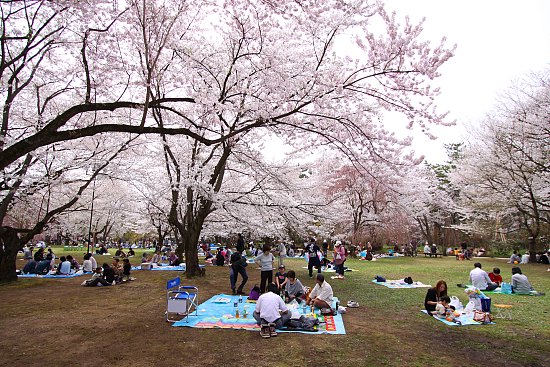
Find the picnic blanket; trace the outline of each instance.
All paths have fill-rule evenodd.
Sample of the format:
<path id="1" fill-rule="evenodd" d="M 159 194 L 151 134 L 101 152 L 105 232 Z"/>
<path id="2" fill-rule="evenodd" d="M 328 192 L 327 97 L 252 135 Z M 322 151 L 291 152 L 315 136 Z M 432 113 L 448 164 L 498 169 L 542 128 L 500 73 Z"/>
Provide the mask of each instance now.
<path id="1" fill-rule="evenodd" d="M 148 270 L 157 271 L 185 271 L 186 269 L 186 263 L 182 263 L 178 266 L 173 266 L 165 264 L 160 264 Z M 137 270 L 143 270 L 140 265 L 137 266 L 132 266 L 131 271 Z M 198 266 L 202 268 L 206 266 L 201 264 L 201 265 Z"/>
<path id="2" fill-rule="evenodd" d="M 413 282 L 412 284 L 408 284 L 403 281 L 403 279 L 397 280 L 386 280 L 386 282 L 377 282 L 376 279 L 372 279 L 372 283 L 373 283 L 384 286 L 391 289 L 412 288 L 430 288 L 431 286 L 432 285 L 428 285 L 421 282 Z"/>
<path id="3" fill-rule="evenodd" d="M 252 315 L 255 309 L 255 303 L 246 301 L 248 297 L 242 297 L 243 303 L 238 303 L 239 296 L 223 294 L 217 294 L 198 306 L 198 317 L 194 313 L 182 320 L 175 322 L 172 326 L 179 327 L 206 328 L 235 329 L 259 331 L 260 329 Z M 321 324 L 317 326 L 317 333 L 324 334 L 345 334 L 345 329 L 341 313 L 333 316 L 326 316 L 316 315 Z M 305 314 L 310 312 L 310 308 L 293 307 L 289 305 L 290 311 L 296 314 Z M 311 334 L 313 332 L 307 331 L 286 329 L 276 330 L 279 332 L 298 332 Z M 235 318 L 235 309 L 234 304 L 237 300 L 237 302 L 241 318 Z M 242 318 L 245 308 L 248 314 L 246 318 Z M 335 296 L 333 302 L 333 308 L 338 300 Z"/>
<path id="4" fill-rule="evenodd" d="M 544 293 L 539 292 L 535 290 L 534 290 L 527 294 L 523 293 L 504 293 L 502 292 L 500 287 L 499 287 L 492 291 L 486 291 L 488 290 L 481 291 L 485 294 L 500 294 L 518 296 L 542 296 L 546 294 Z M 461 284 L 460 288 L 464 288 L 473 287 L 472 285 L 463 285 Z"/>
<path id="5" fill-rule="evenodd" d="M 480 325 L 489 325 L 485 324 L 473 320 L 473 316 L 468 316 L 465 314 L 463 314 L 455 319 L 459 321 L 459 323 L 450 321 L 445 320 L 447 319 L 437 317 L 432 315 L 433 318 L 442 322 L 450 326 L 459 326 Z M 427 310 L 420 310 L 425 314 L 429 315 L 428 314 Z M 496 324 L 494 322 L 488 324 L 492 324 Z"/>
<path id="6" fill-rule="evenodd" d="M 71 278 L 81 276 L 87 274 L 85 275 L 90 275 L 93 273 L 88 273 L 78 272 L 73 274 L 65 275 L 60 275 L 48 274 L 44 275 L 36 274 L 18 274 L 19 279 L 20 278 Z"/>
<path id="7" fill-rule="evenodd" d="M 501 290 L 501 288 L 496 288 L 495 290 L 491 291 L 483 291 L 483 293 L 488 294 L 502 294 L 518 296 L 536 296 L 545 295 L 536 291 L 531 291 L 531 292 L 527 294 L 521 293 L 503 293 Z"/>
<path id="8" fill-rule="evenodd" d="M 331 267 L 321 267 L 321 271 L 324 272 L 335 272 L 335 268 Z M 345 268 L 344 271 L 347 272 L 357 271 L 357 270 L 349 268 Z M 308 269 L 307 265 L 306 267 L 302 267 L 302 269 Z"/>

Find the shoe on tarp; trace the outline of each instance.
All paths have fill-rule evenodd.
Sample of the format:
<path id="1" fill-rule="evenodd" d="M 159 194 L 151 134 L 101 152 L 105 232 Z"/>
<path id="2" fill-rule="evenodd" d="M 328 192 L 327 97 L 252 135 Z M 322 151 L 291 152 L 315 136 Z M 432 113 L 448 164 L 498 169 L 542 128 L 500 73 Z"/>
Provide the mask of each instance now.
<path id="1" fill-rule="evenodd" d="M 270 326 L 267 324 L 262 324 L 261 327 L 260 334 L 262 337 L 263 338 L 269 338 L 271 337 L 270 330 Z"/>

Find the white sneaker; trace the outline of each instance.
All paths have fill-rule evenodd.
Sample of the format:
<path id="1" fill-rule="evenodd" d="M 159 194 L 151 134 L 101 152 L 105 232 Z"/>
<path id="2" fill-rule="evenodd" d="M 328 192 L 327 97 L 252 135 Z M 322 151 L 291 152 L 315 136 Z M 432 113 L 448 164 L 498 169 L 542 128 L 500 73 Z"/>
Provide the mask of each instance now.
<path id="1" fill-rule="evenodd" d="M 359 306 L 358 302 L 354 301 L 355 300 L 351 300 L 347 302 L 347 306 L 351 308 L 355 308 L 359 307 Z"/>

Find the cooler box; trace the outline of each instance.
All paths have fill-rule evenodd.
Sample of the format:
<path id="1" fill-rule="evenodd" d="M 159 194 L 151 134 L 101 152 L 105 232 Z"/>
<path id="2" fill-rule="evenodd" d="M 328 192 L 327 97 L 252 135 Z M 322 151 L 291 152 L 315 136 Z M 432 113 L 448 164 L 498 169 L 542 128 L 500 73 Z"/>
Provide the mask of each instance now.
<path id="1" fill-rule="evenodd" d="M 152 263 L 142 263 L 141 266 L 141 270 L 151 270 L 153 266 Z"/>

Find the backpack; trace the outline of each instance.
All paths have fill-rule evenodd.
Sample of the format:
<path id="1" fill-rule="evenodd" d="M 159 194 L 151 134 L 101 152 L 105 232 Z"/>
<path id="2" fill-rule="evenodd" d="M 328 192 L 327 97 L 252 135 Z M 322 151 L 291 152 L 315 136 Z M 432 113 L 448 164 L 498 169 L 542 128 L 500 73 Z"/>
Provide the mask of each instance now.
<path id="1" fill-rule="evenodd" d="M 404 280 L 405 283 L 409 284 L 413 284 L 413 281 L 411 277 L 409 276 L 410 277 L 405 277 Z"/>
<path id="2" fill-rule="evenodd" d="M 382 283 L 387 281 L 386 280 L 384 277 L 377 275 L 376 274 L 375 280 L 376 278 L 376 282 Z"/>

